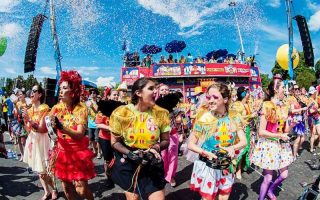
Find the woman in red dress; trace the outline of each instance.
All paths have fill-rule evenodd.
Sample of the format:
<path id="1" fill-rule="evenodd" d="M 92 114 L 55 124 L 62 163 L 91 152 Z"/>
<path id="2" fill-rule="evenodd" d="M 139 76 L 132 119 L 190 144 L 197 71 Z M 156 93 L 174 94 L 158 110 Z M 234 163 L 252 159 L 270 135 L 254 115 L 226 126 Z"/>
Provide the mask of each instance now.
<path id="1" fill-rule="evenodd" d="M 85 131 L 87 127 L 87 118 L 88 114 L 86 105 L 80 102 L 81 84 L 82 80 L 81 76 L 75 71 L 62 71 L 59 83 L 60 90 L 59 95 L 60 102 L 53 107 L 50 113 L 53 128 L 57 129 L 57 144 L 53 153 L 51 162 L 53 162 L 52 170 L 57 178 L 61 180 L 63 189 L 67 199 L 71 200 L 76 199 L 73 193 L 74 188 L 81 198 L 93 200 L 93 195 L 88 186 L 88 180 L 89 180 L 95 177 L 94 165 L 92 159 L 94 158 L 94 154 L 88 148 L 89 142 L 88 137 L 85 137 Z"/>

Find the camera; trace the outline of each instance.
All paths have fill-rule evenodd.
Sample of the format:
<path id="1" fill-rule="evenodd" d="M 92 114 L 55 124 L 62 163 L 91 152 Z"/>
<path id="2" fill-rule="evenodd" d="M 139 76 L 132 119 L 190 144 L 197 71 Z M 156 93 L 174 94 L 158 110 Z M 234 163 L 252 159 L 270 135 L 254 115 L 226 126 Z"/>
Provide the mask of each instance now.
<path id="1" fill-rule="evenodd" d="M 161 159 L 157 159 L 151 152 L 143 152 L 142 156 L 142 160 L 141 164 L 143 165 L 147 165 L 149 164 L 153 166 L 157 166 L 161 163 Z"/>
<path id="2" fill-rule="evenodd" d="M 228 169 L 231 163 L 231 157 L 228 156 L 228 152 L 224 150 L 212 150 L 211 152 L 217 156 L 217 159 L 214 159 L 210 160 L 206 158 L 200 157 L 200 160 L 204 161 L 208 167 L 215 169 L 224 170 L 224 169 Z"/>
<path id="3" fill-rule="evenodd" d="M 285 141 L 281 139 L 279 140 L 281 144 L 282 143 L 290 143 L 294 141 L 297 137 L 297 135 L 292 133 L 290 133 L 287 135 L 289 139 L 286 141 Z"/>

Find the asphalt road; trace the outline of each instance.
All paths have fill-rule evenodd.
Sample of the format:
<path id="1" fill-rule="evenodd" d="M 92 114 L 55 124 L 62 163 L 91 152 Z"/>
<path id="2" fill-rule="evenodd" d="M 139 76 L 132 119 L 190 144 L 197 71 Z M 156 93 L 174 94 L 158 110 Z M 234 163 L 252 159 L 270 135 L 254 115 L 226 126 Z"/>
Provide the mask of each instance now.
<path id="1" fill-rule="evenodd" d="M 17 161 L 18 160 L 0 158 L 0 200 L 25 200 L 34 200 L 39 199 L 43 196 L 43 191 L 40 183 L 36 173 L 29 173 L 26 169 L 27 165 L 25 163 Z M 303 190 L 299 183 L 304 182 L 312 182 L 316 176 L 318 176 L 320 172 L 319 170 L 312 170 L 310 166 L 305 162 L 308 160 L 314 158 L 308 151 L 304 150 L 301 156 L 289 167 L 289 177 L 285 180 L 281 186 L 283 190 L 278 189 L 276 193 L 279 200 L 292 200 L 297 199 Z M 192 164 L 183 157 L 179 157 L 179 162 L 178 171 L 176 175 L 177 187 L 172 188 L 168 183 L 166 187 L 166 199 L 171 200 L 179 200 L 184 199 L 189 200 L 197 200 L 201 199 L 198 194 L 189 190 L 189 181 L 192 169 Z M 261 170 L 251 170 L 243 173 L 242 181 L 237 180 L 233 187 L 233 190 L 230 199 L 234 200 L 243 199 L 258 199 L 259 188 L 263 178 L 260 176 Z M 90 188 L 94 194 L 95 199 L 112 200 L 125 200 L 122 189 L 117 186 L 111 190 L 105 189 L 105 179 L 103 173 L 103 160 L 95 159 L 97 177 L 89 181 Z M 59 180 L 58 185 L 60 199 L 65 199 Z M 6 142 L 7 149 L 12 149 L 16 148 L 10 142 Z M 308 145 L 306 142 L 304 147 L 308 149 Z M 7 141 L 8 139 L 7 133 L 5 134 Z M 317 152 L 320 152 L 318 148 Z"/>

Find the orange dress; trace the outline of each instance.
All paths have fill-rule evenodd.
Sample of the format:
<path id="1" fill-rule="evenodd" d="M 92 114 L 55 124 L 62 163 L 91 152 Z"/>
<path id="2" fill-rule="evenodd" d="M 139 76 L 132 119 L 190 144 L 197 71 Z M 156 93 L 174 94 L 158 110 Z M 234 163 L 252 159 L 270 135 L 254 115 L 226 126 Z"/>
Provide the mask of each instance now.
<path id="1" fill-rule="evenodd" d="M 92 160 L 94 156 L 93 152 L 88 149 L 89 144 L 89 140 L 86 136 L 81 139 L 77 140 L 71 138 L 71 137 L 59 130 L 58 129 L 57 136 L 58 134 L 57 144 L 54 151 L 54 156 L 50 159 L 55 159 L 52 169 L 56 177 L 64 181 L 73 182 L 71 181 L 77 180 L 86 181 L 95 177 L 94 164 Z M 57 117 L 64 127 L 67 127 L 76 130 L 78 125 L 82 125 L 86 126 L 87 124 L 88 111 L 86 106 L 80 103 L 77 105 L 75 107 L 72 111 L 67 109 L 63 103 L 59 103 L 53 107 L 50 114 Z"/>

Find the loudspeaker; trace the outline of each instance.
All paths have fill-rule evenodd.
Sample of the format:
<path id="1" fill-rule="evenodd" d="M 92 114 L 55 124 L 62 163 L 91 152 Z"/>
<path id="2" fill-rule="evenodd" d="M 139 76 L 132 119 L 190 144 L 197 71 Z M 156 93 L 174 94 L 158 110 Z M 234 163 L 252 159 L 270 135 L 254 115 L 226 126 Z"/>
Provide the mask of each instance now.
<path id="1" fill-rule="evenodd" d="M 47 17 L 42 14 L 39 14 L 33 18 L 33 20 L 29 34 L 28 41 L 26 49 L 24 64 L 24 73 L 30 72 L 35 70 L 36 57 L 40 34 L 41 32 L 43 23 L 46 18 Z"/>
<path id="2" fill-rule="evenodd" d="M 312 44 L 308 27 L 305 17 L 300 15 L 298 15 L 293 18 L 297 21 L 297 23 L 299 30 L 303 48 L 305 60 L 306 65 L 313 67 L 314 65 L 314 56 Z"/>
<path id="3" fill-rule="evenodd" d="M 43 82 L 44 82 L 45 98 L 45 103 L 50 107 L 54 106 L 58 101 L 58 97 L 55 97 L 55 91 L 56 83 L 57 83 L 56 79 L 46 78 L 45 78 Z"/>

